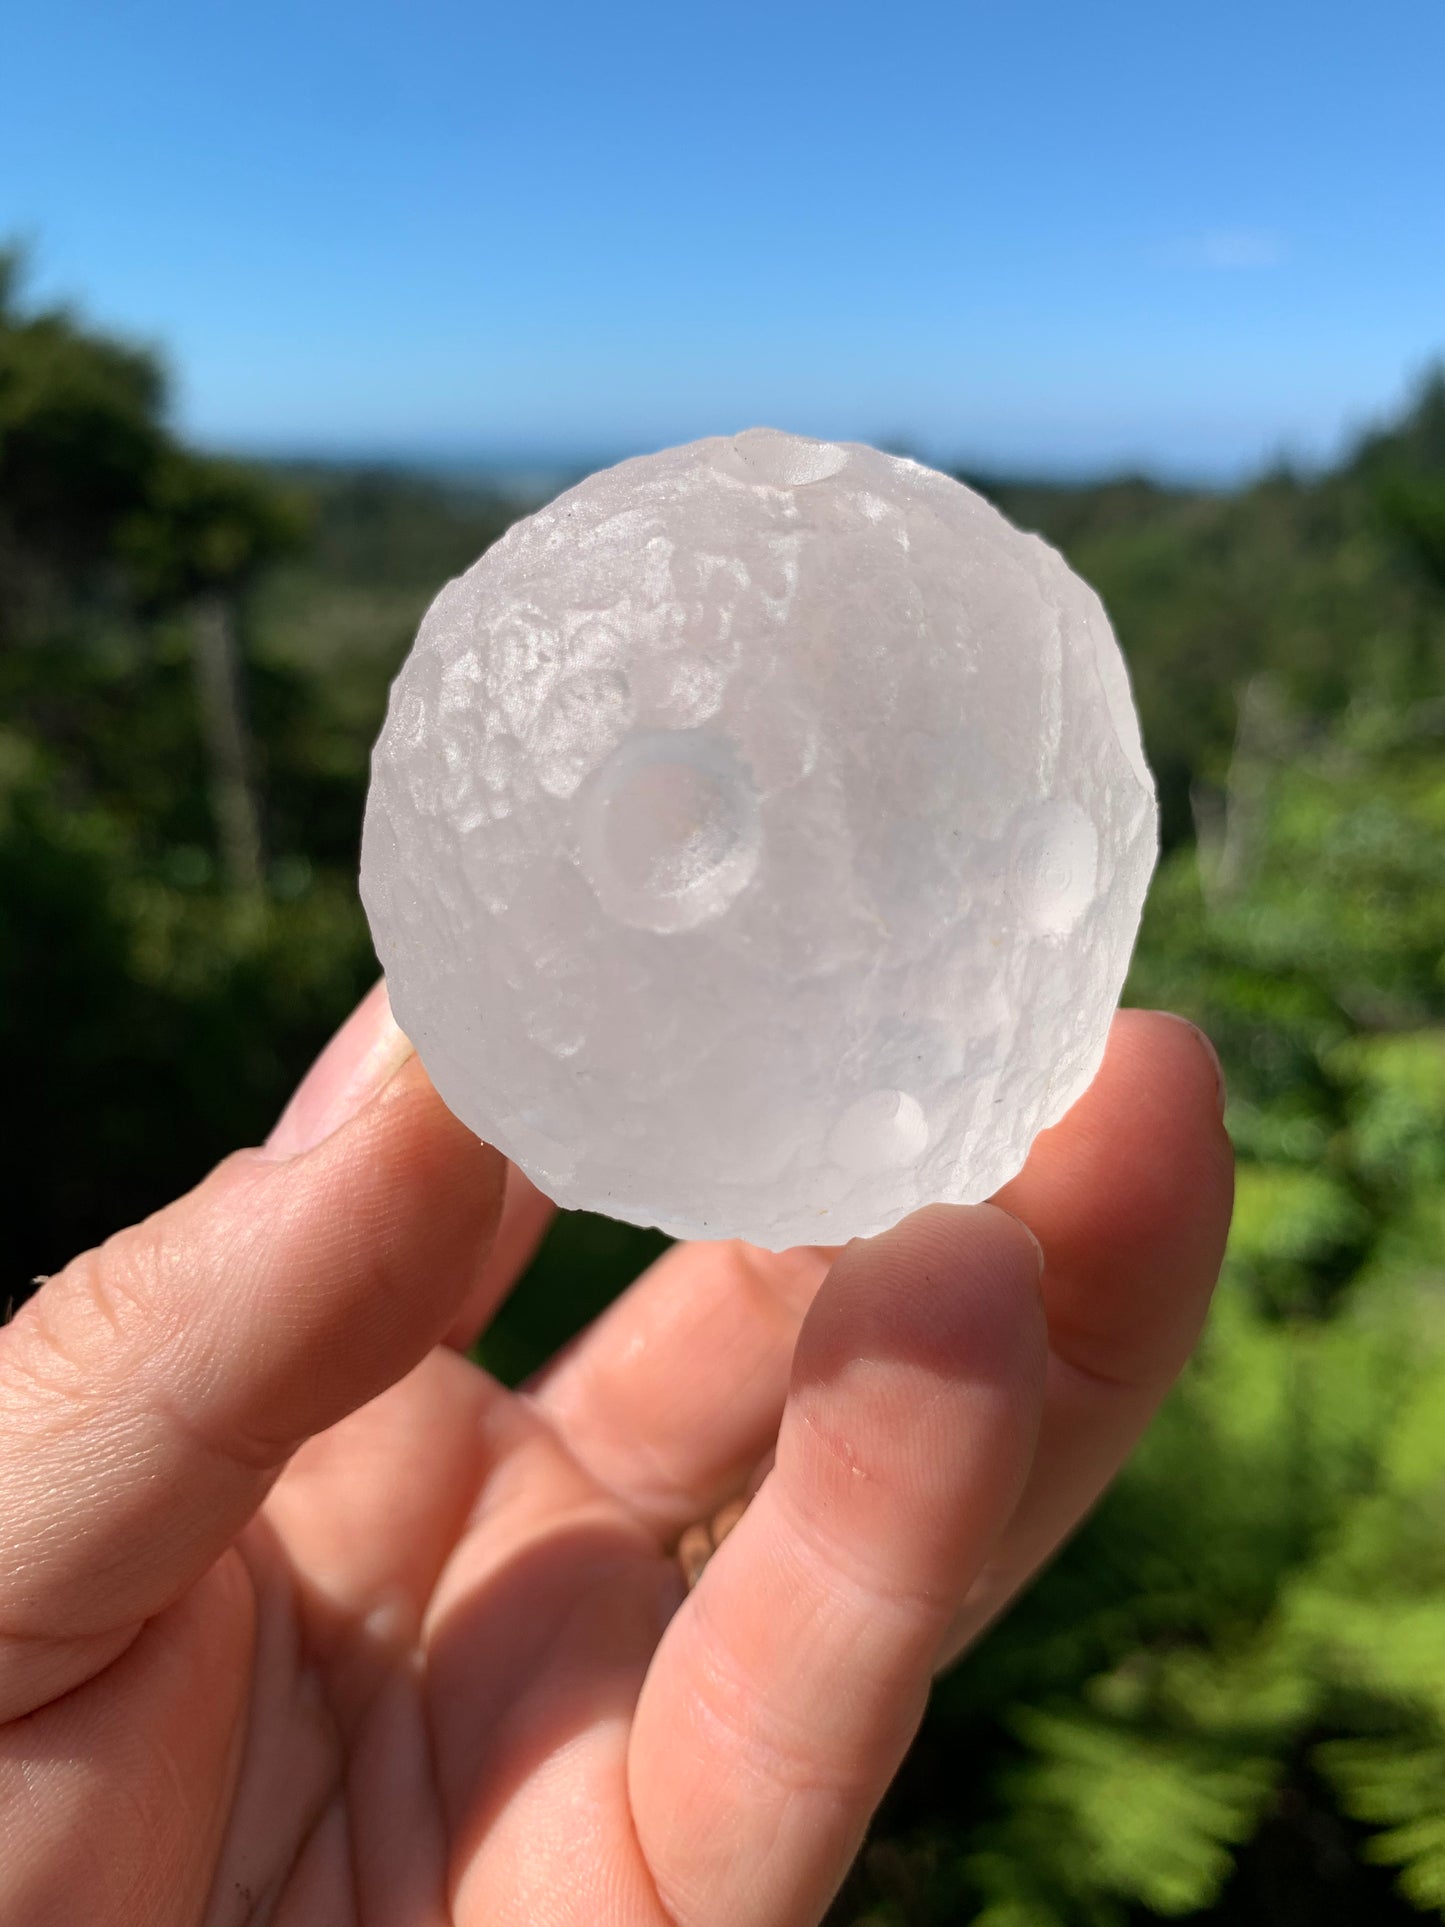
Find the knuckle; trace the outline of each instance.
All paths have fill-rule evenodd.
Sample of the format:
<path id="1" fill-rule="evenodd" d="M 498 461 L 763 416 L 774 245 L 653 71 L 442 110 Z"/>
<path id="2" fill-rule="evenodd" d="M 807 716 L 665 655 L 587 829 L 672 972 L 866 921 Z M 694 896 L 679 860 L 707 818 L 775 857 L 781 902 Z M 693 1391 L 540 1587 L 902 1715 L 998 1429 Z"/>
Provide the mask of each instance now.
<path id="1" fill-rule="evenodd" d="M 725 1644 L 717 1639 L 710 1643 L 694 1680 L 696 1710 L 726 1750 L 746 1756 L 749 1773 L 789 1795 L 810 1794 L 849 1803 L 858 1793 L 867 1771 L 848 1749 L 820 1746 L 817 1723 L 809 1717 L 790 1718 L 780 1706 L 758 1691 L 758 1681 L 732 1659 Z"/>

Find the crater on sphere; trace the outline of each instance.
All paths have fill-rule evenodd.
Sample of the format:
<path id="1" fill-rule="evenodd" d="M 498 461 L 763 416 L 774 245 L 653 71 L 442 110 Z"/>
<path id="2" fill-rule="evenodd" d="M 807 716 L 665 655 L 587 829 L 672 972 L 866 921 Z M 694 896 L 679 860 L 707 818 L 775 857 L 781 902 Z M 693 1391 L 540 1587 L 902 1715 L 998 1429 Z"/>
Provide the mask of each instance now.
<path id="1" fill-rule="evenodd" d="M 1011 869 L 1013 892 L 1027 925 L 1041 935 L 1066 936 L 1078 923 L 1096 895 L 1099 841 L 1095 823 L 1076 803 L 1055 799 L 1032 807 L 1021 816 L 1015 828 Z"/>
<path id="2" fill-rule="evenodd" d="M 600 471 L 517 525 L 433 603 L 394 688 L 371 768 L 362 891 L 396 1011 L 446 1103 L 563 1207 L 607 1212 L 684 1237 L 738 1237 L 771 1249 L 877 1233 L 929 1200 L 977 1201 L 1017 1172 L 1030 1142 L 1080 1095 L 1099 1060 L 1157 848 L 1157 816 L 1124 666 L 1099 602 L 1058 556 L 950 478 L 864 446 L 750 427 Z"/>
<path id="3" fill-rule="evenodd" d="M 927 1146 L 929 1132 L 926 1117 L 918 1101 L 906 1092 L 892 1088 L 872 1090 L 852 1103 L 837 1121 L 830 1136 L 828 1149 L 831 1161 L 852 1172 L 865 1175 L 879 1171 L 901 1169 L 913 1163 Z"/>
<path id="4" fill-rule="evenodd" d="M 840 472 L 848 462 L 848 450 L 830 443 L 812 441 L 771 430 L 746 431 L 734 440 L 733 447 L 747 479 L 772 487 L 794 488 L 826 480 Z"/>
<path id="5" fill-rule="evenodd" d="M 662 933 L 688 929 L 722 914 L 754 873 L 761 848 L 757 791 L 749 773 L 730 742 L 704 731 L 643 731 L 624 740 L 597 773 L 580 801 L 579 842 L 582 868 L 604 908 L 621 922 Z"/>

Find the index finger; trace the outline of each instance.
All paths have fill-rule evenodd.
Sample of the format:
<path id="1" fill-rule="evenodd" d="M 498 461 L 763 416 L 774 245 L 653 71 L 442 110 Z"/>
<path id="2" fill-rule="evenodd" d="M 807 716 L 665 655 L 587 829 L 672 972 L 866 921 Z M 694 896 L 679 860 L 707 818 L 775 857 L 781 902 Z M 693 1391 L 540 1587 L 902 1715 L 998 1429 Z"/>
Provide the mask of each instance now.
<path id="1" fill-rule="evenodd" d="M 215 1561 L 254 1512 L 294 1449 L 395 1383 L 443 1336 L 488 1250 L 500 1211 L 503 1161 L 447 1112 L 378 995 L 364 1003 L 314 1071 L 265 1151 L 236 1153 L 184 1198 L 69 1264 L 0 1335 L 0 1721 L 20 1716 L 93 1676 Z"/>

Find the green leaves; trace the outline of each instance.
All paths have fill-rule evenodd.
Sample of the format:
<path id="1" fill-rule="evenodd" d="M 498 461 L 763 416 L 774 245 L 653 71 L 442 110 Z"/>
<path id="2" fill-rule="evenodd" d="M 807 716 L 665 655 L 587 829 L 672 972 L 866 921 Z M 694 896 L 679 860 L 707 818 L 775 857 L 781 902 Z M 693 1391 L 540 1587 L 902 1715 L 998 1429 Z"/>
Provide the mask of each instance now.
<path id="1" fill-rule="evenodd" d="M 1158 1735 L 1088 1714 L 1027 1711 L 1014 1723 L 1032 1758 L 1012 1782 L 1016 1814 L 1029 1816 L 1021 1831 L 1034 1842 L 1035 1879 L 1040 1855 L 1054 1866 L 1061 1889 L 1086 1883 L 1105 1897 L 1143 1905 L 1166 1918 L 1197 1912 L 1215 1901 L 1232 1867 L 1232 1849 L 1250 1836 L 1277 1774 L 1275 1762 L 1186 1734 Z M 995 1859 L 992 1885 L 1003 1888 L 1002 1869 Z"/>
<path id="2" fill-rule="evenodd" d="M 1277 1917 L 1250 1884 L 1291 1839 L 1363 1837 L 1368 1864 L 1393 1871 L 1408 1905 L 1445 1919 L 1445 977 L 1445 758 L 1429 720 L 1364 711 L 1328 734 L 1279 710 L 1236 754 L 1219 835 L 1233 838 L 1230 869 L 1216 846 L 1178 851 L 1158 878 L 1133 976 L 1135 998 L 1183 1008 L 1222 1044 L 1240 1164 L 1234 1229 L 1215 1312 L 1199 1353 L 1124 1476 L 1078 1540 L 941 1694 L 928 1728 L 934 1757 L 977 1762 L 957 1794 L 957 1837 L 935 1816 L 918 1824 L 912 1850 L 960 1917 L 999 1927 L 1123 1927 L 1147 1917 Z M 1369 1909 L 1389 1904 L 1359 1870 Z M 1298 1919 L 1317 1917 L 1306 1891 Z"/>
<path id="3" fill-rule="evenodd" d="M 152 612 L 176 607 L 201 591 L 242 588 L 267 564 L 299 547 L 305 528 L 304 505 L 255 468 L 192 453 L 172 437 L 165 420 L 166 386 L 161 360 L 150 350 L 92 330 L 67 309 L 24 307 L 22 265 L 16 253 L 0 251 L 0 642 L 48 639 L 83 612 Z"/>
<path id="4" fill-rule="evenodd" d="M 169 446 L 155 466 L 144 500 L 118 530 L 117 547 L 130 572 L 138 599 L 148 608 L 171 608 L 207 591 L 237 591 L 250 585 L 262 569 L 302 548 L 308 520 L 305 498 L 279 490 L 273 481 L 237 463 L 196 456 Z"/>
<path id="5" fill-rule="evenodd" d="M 1237 1266 L 1250 1268 L 1258 1277 L 1285 1266 L 1306 1268 L 1322 1262 L 1362 1233 L 1366 1214 L 1347 1188 L 1321 1170 L 1292 1165 L 1248 1164 L 1238 1173 L 1231 1255 Z"/>
<path id="6" fill-rule="evenodd" d="M 1376 1831 L 1365 1848 L 1372 1861 L 1399 1869 L 1400 1888 L 1420 1911 L 1445 1916 L 1445 1738 L 1411 1744 L 1398 1737 L 1328 1743 L 1320 1747 L 1315 1758 L 1337 1791 L 1345 1811 Z"/>

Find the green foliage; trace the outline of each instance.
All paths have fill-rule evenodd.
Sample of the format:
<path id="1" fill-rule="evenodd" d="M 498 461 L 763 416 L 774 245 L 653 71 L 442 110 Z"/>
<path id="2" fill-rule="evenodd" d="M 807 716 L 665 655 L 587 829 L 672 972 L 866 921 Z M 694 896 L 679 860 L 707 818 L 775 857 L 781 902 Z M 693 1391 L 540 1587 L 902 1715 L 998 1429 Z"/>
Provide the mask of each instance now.
<path id="1" fill-rule="evenodd" d="M 875 1837 L 836 1911 L 838 1922 L 983 1920 L 991 1927 L 1100 1927 L 1157 1916 L 1283 1922 L 1384 1921 L 1417 1910 L 1445 1918 L 1445 819 L 1445 715 L 1438 702 L 1445 603 L 1397 504 L 1430 501 L 1445 474 L 1445 384 L 1433 382 L 1413 419 L 1314 486 L 1279 477 L 1226 500 L 1097 491 L 1083 500 L 1026 492 L 1010 506 L 1052 532 L 1102 588 L 1130 648 L 1151 751 L 1165 778 L 1180 745 L 1186 811 L 1152 895 L 1130 988 L 1136 1001 L 1179 1008 L 1204 1023 L 1223 1050 L 1240 1168 L 1235 1228 L 1215 1316 L 1197 1359 L 1123 1479 L 1055 1567 L 941 1690 Z"/>
<path id="2" fill-rule="evenodd" d="M 1140 993 L 1207 1019 L 1224 1045 L 1240 1159 L 1237 1216 L 1215 1315 L 1199 1354 L 1133 1463 L 1082 1535 L 935 1700 L 928 1757 L 988 1762 L 965 1780 L 952 1828 L 903 1777 L 887 1821 L 894 1858 L 865 1859 L 837 1918 L 866 1921 L 926 1863 L 938 1911 L 915 1902 L 897 1918 L 1059 1927 L 1154 1917 L 1253 1918 L 1254 1897 L 1322 1825 L 1355 1852 L 1358 1881 L 1398 1874 L 1397 1894 L 1366 1884 L 1352 1919 L 1380 1919 L 1404 1904 L 1445 1917 L 1445 1275 L 1445 894 L 1439 834 L 1445 766 L 1408 715 L 1393 729 L 1376 714 L 1292 738 L 1280 761 L 1231 777 L 1252 813 L 1247 849 L 1227 876 L 1217 847 L 1177 852 L 1161 873 L 1135 972 Z M 1327 1873 L 1317 1864 L 1287 1909 L 1262 1918 L 1314 1920 Z"/>
<path id="3" fill-rule="evenodd" d="M 1152 1917 L 1310 1927 L 1445 1916 L 1445 709 L 1445 578 L 1438 567 L 1445 468 L 1445 377 L 1431 378 L 1407 419 L 1368 438 L 1336 472 L 1310 480 L 1279 471 L 1230 496 L 1167 490 L 1132 477 L 1090 489 L 992 483 L 1006 509 L 1059 543 L 1105 595 L 1128 651 L 1165 806 L 1168 854 L 1151 897 L 1130 994 L 1195 1016 L 1221 1045 L 1240 1166 L 1238 1215 L 1216 1313 L 1198 1356 L 1126 1474 L 1053 1568 L 946 1681 L 833 1918 L 849 1927 L 1131 1927 Z M 160 363 L 59 310 L 27 308 L 17 260 L 0 254 L 0 1033 L 16 1142 L 0 1169 L 12 1270 L 0 1297 L 189 1184 L 225 1150 L 263 1134 L 299 1071 L 375 970 L 353 883 L 367 756 L 391 675 L 431 594 L 502 532 L 516 507 L 485 493 L 377 471 L 248 469 L 183 449 L 166 426 Z M 565 1213 L 486 1341 L 486 1362 L 512 1381 L 526 1375 L 659 1250 L 657 1235 Z M 215 799 L 225 745 L 263 845 L 258 888 L 227 881 Z M 237 700 L 208 725 L 198 693 L 196 610 L 223 605 L 233 619 Z"/>
<path id="4" fill-rule="evenodd" d="M 216 885 L 214 860 L 203 842 L 156 846 L 115 809 L 67 800 L 63 769 L 16 737 L 0 733 L 0 1034 L 7 1070 L 7 1110 L 18 1126 L 0 1163 L 0 1214 L 9 1228 L 11 1273 L 0 1298 L 19 1293 L 26 1280 L 186 1187 L 238 1142 L 255 1141 L 270 1127 L 287 1084 L 374 973 L 369 940 L 348 879 L 310 874 L 297 889 L 279 874 L 268 901 L 240 901 Z"/>
<path id="5" fill-rule="evenodd" d="M 259 472 L 188 452 L 166 430 L 162 375 L 154 357 L 91 331 L 66 310 L 25 310 L 18 262 L 6 256 L 0 276 L 0 1017 L 10 1114 L 21 1123 L 0 1169 L 0 1209 L 10 1230 L 12 1274 L 0 1297 L 186 1186 L 230 1147 L 265 1132 L 289 1083 L 375 969 L 352 878 L 364 749 L 349 721 L 338 730 L 319 684 L 259 649 L 246 668 L 263 776 L 275 799 L 267 890 L 242 900 L 220 876 L 209 745 L 201 725 L 193 658 L 193 607 L 200 596 L 228 596 L 244 631 L 258 577 L 300 547 L 307 526 L 294 494 Z"/>
<path id="6" fill-rule="evenodd" d="M 1195 785 L 1221 778 L 1236 734 L 1238 696 L 1265 670 L 1293 710 L 1306 717 L 1336 716 L 1361 698 L 1397 711 L 1445 689 L 1445 599 L 1435 567 L 1440 491 L 1445 485 L 1445 369 L 1425 380 L 1410 414 L 1390 431 L 1373 436 L 1338 472 L 1308 482 L 1282 469 L 1231 495 L 1167 490 L 1133 479 L 1090 489 L 984 484 L 1007 513 L 1059 545 L 1105 600 L 1128 656 L 1160 791 L 1167 848 L 1187 842 L 1194 832 Z"/>
<path id="7" fill-rule="evenodd" d="M 143 351 L 86 339 L 62 311 L 33 315 L 5 331 L 0 359 L 1 479 L 12 540 L 33 554 L 66 563 L 101 555 L 119 523 L 142 502 L 145 481 L 163 446 L 155 419 L 162 392 L 159 365 Z"/>
<path id="8" fill-rule="evenodd" d="M 121 531 L 119 545 L 141 604 L 150 609 L 174 607 L 201 592 L 241 589 L 268 565 L 301 547 L 307 527 L 306 504 L 281 494 L 272 481 L 235 463 L 197 457 L 170 446 L 151 472 L 145 500 Z"/>
<path id="9" fill-rule="evenodd" d="M 203 589 L 238 589 L 270 562 L 299 546 L 305 527 L 304 504 L 278 490 L 275 481 L 240 464 L 195 455 L 169 436 L 164 421 L 165 379 L 155 354 L 89 330 L 66 309 L 31 310 L 21 306 L 21 262 L 16 254 L 0 252 L 0 644 L 26 638 L 54 642 L 54 632 L 100 601 L 115 615 L 133 604 L 149 613 L 177 606 Z"/>
<path id="10" fill-rule="evenodd" d="M 1186 1915 L 1217 1898 L 1232 1867 L 1231 1848 L 1249 1837 L 1276 1776 L 1273 1761 L 1191 1736 L 1141 1733 L 1135 1722 L 1030 1709 L 1013 1723 L 1030 1759 L 1003 1779 L 1001 1791 L 1012 1809 L 991 1852 L 986 1844 L 973 1866 L 984 1906 L 979 1923 L 1010 1914 L 1039 1923 L 1069 1920 L 1079 1891 L 1097 1893 L 1096 1918 L 1108 1918 L 1109 1902 L 1140 1902 L 1165 1918 Z M 1021 1888 L 1017 1870 L 1026 1862 L 1030 1870 Z"/>
<path id="11" fill-rule="evenodd" d="M 1445 1745 L 1437 1741 L 1416 1745 L 1398 1735 L 1385 1739 L 1334 1742 L 1320 1747 L 1320 1758 L 1347 1811 L 1377 1831 L 1364 1850 L 1377 1863 L 1400 1868 L 1400 1889 L 1423 1912 L 1445 1915 L 1445 1814 L 1442 1810 L 1441 1788 L 1445 1783 Z"/>

